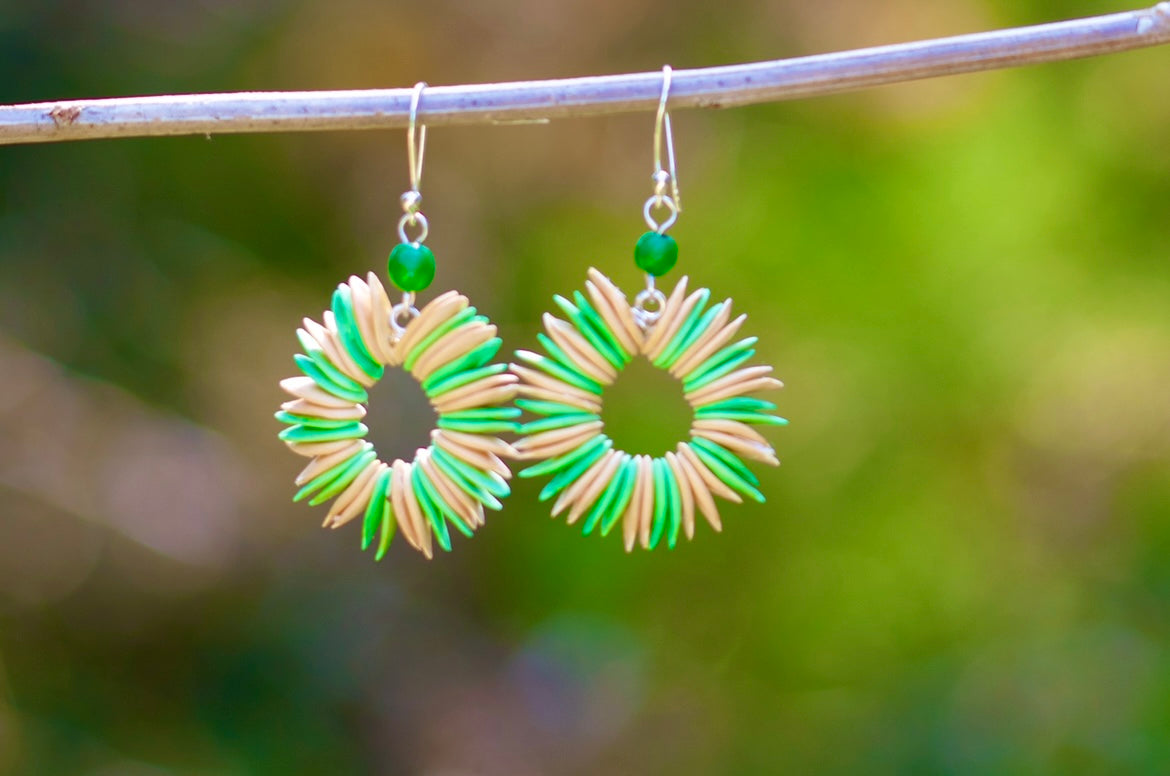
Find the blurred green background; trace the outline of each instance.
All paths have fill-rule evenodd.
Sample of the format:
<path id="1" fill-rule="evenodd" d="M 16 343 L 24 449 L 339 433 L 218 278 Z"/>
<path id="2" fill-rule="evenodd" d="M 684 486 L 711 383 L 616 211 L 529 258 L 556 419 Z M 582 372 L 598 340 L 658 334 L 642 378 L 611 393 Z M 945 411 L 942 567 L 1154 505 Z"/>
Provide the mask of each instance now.
<path id="1" fill-rule="evenodd" d="M 625 555 L 617 538 L 585 540 L 536 503 L 537 484 L 525 481 L 477 538 L 428 563 L 399 541 L 381 565 L 359 552 L 356 527 L 321 533 L 323 510 L 289 503 L 300 461 L 276 441 L 277 380 L 291 374 L 299 318 L 320 315 L 337 281 L 384 265 L 407 178 L 402 131 L 103 141 L 0 148 L 0 774 L 787 774 L 1170 774 L 1170 105 L 1165 86 L 1169 49 L 1071 63 L 923 82 L 822 99 L 674 116 L 685 212 L 674 232 L 682 247 L 681 269 L 750 316 L 747 328 L 788 386 L 778 400 L 792 425 L 771 434 L 785 466 L 761 473 L 768 504 L 726 508 L 722 536 L 705 529 L 678 550 Z M 1127 10 L 1118 3 L 1058 0 L 668 2 L 664 0 L 493 0 L 478 3 L 279 0 L 19 0 L 0 4 L 0 102 L 186 91 L 390 87 L 692 67 L 788 56 Z M 433 131 L 423 186 L 439 268 L 434 289 L 459 288 L 500 325 L 508 347 L 531 347 L 551 295 L 579 288 L 591 263 L 631 290 L 639 283 L 630 255 L 650 188 L 652 115 Z M 622 443 L 656 454 L 683 422 L 667 386 L 644 374 L 613 389 Z M 410 379 L 390 379 L 371 409 L 376 442 L 391 456 L 423 444 L 431 419 Z"/>

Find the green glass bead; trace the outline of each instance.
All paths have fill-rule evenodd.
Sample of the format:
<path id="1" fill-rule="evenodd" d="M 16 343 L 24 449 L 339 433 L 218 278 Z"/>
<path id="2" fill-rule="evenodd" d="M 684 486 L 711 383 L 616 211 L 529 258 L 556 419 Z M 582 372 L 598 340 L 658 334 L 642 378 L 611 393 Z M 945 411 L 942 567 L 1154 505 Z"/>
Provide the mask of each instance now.
<path id="1" fill-rule="evenodd" d="M 642 270 L 654 276 L 662 276 L 671 270 L 677 262 L 678 254 L 678 244 L 672 236 L 651 231 L 647 231 L 638 240 L 634 248 L 635 263 Z"/>
<path id="2" fill-rule="evenodd" d="M 433 280 L 436 268 L 434 253 L 426 245 L 410 243 L 400 243 L 394 247 L 390 253 L 388 263 L 388 273 L 391 280 L 403 291 L 412 292 L 423 290 L 429 286 Z"/>

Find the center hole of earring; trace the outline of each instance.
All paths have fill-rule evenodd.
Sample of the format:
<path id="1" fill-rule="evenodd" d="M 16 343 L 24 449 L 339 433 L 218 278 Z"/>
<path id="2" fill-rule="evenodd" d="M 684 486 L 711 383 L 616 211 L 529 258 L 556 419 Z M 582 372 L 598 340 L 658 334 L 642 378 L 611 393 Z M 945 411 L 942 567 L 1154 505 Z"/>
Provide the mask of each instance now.
<path id="1" fill-rule="evenodd" d="M 630 453 L 658 456 L 675 449 L 678 443 L 688 439 L 693 413 L 683 394 L 681 382 L 666 371 L 653 366 L 646 358 L 639 356 L 629 363 L 603 395 L 602 418 L 605 432 L 614 442 L 615 447 Z"/>
<path id="2" fill-rule="evenodd" d="M 419 383 L 401 368 L 387 367 L 381 380 L 366 390 L 369 396 L 367 407 L 368 412 L 363 422 L 369 429 L 368 440 L 373 443 L 381 460 L 390 462 L 397 458 L 409 461 L 413 458 L 416 450 L 430 444 L 430 432 L 435 426 L 437 417 Z"/>

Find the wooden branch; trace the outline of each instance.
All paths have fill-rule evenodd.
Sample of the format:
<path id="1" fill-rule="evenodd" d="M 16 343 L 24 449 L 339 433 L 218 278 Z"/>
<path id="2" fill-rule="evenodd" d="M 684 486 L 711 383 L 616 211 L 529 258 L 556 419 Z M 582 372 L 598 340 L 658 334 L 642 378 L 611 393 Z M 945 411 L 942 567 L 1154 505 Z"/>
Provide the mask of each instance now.
<path id="1" fill-rule="evenodd" d="M 1152 8 L 1057 23 L 774 61 L 674 71 L 669 107 L 719 108 L 807 97 L 924 78 L 1086 57 L 1170 42 L 1170 2 L 1161 2 Z M 0 145 L 105 138 L 176 135 L 396 128 L 407 126 L 410 88 L 351 91 L 282 92 L 202 94 L 79 100 L 0 106 Z M 431 87 L 423 93 L 418 116 L 429 126 L 544 121 L 549 119 L 654 110 L 660 95 L 662 76 L 659 70 L 646 73 L 493 84 Z"/>

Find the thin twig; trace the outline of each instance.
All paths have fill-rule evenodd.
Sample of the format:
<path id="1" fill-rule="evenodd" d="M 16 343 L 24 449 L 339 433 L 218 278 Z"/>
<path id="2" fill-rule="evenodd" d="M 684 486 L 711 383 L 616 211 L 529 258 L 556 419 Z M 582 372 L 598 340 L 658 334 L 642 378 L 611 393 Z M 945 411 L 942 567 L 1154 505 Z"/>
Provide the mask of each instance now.
<path id="1" fill-rule="evenodd" d="M 670 108 L 700 107 L 718 108 L 821 95 L 915 79 L 1085 57 L 1170 42 L 1170 2 L 1162 2 L 1152 8 L 1064 22 L 776 61 L 675 71 L 670 96 Z M 203 94 L 83 100 L 0 106 L 0 145 L 118 137 L 388 128 L 407 126 L 411 89 Z M 658 102 L 663 74 L 655 72 L 582 78 L 427 88 L 418 115 L 429 125 L 508 123 L 653 110 Z"/>

